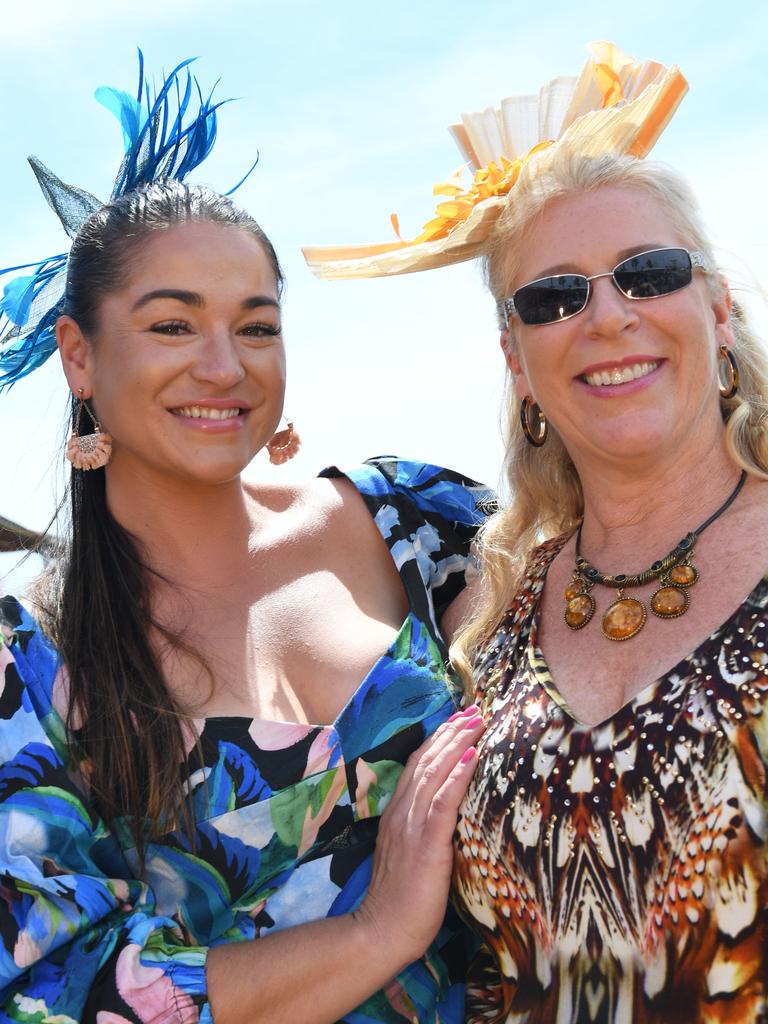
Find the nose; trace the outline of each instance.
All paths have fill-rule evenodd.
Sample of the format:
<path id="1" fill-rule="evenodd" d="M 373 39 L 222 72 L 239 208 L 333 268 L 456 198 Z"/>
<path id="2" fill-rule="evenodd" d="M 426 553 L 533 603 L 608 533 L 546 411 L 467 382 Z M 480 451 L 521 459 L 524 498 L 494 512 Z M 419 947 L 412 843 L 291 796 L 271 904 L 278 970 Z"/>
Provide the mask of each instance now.
<path id="1" fill-rule="evenodd" d="M 594 336 L 615 336 L 625 330 L 630 329 L 638 322 L 638 302 L 628 298 L 618 289 L 610 274 L 595 277 L 590 281 L 591 295 L 585 312 L 587 316 L 587 329 Z"/>
<path id="2" fill-rule="evenodd" d="M 195 379 L 205 383 L 210 383 L 221 389 L 231 388 L 242 381 L 246 375 L 237 344 L 228 329 L 221 328 L 209 331 L 202 337 L 198 354 L 192 369 L 192 374 Z"/>

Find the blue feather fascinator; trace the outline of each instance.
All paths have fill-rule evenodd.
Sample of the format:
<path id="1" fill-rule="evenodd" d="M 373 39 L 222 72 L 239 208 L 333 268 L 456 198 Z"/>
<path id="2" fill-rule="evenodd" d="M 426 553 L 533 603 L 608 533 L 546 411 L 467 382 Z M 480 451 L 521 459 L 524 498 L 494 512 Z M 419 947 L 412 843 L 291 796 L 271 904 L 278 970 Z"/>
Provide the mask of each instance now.
<path id="1" fill-rule="evenodd" d="M 118 118 L 122 128 L 125 153 L 109 199 L 114 199 L 159 178 L 185 179 L 211 152 L 217 135 L 217 111 L 224 101 L 213 102 L 212 92 L 205 96 L 189 69 L 192 59 L 183 61 L 165 78 L 160 89 L 153 89 L 145 79 L 143 55 L 140 50 L 137 96 L 104 85 L 96 90 L 95 98 Z M 55 322 L 61 311 L 65 289 L 68 253 L 64 252 L 35 263 L 0 269 L 0 277 L 27 269 L 31 273 L 13 278 L 5 285 L 0 303 L 0 393 L 42 365 L 56 349 Z M 89 216 L 105 204 L 87 192 L 64 182 L 32 155 L 28 159 L 44 195 L 70 238 L 75 237 Z M 239 187 L 255 167 L 255 163 L 227 195 Z"/>

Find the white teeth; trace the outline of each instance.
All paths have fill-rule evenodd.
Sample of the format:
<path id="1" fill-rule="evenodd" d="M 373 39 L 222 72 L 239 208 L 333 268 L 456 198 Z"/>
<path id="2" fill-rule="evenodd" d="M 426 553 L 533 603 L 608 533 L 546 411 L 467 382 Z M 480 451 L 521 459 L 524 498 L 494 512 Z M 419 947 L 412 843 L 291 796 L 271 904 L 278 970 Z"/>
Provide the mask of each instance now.
<path id="1" fill-rule="evenodd" d="M 584 379 L 592 386 L 619 385 L 646 376 L 658 367 L 659 362 L 645 362 L 621 367 L 616 367 L 611 370 L 604 370 L 584 375 Z"/>
<path id="2" fill-rule="evenodd" d="M 239 415 L 242 411 L 239 407 L 235 407 L 224 409 L 217 409 L 208 407 L 196 406 L 188 406 L 184 407 L 179 407 L 172 410 L 175 415 L 184 416 L 192 418 L 204 418 L 214 420 L 223 420 L 233 418 Z"/>

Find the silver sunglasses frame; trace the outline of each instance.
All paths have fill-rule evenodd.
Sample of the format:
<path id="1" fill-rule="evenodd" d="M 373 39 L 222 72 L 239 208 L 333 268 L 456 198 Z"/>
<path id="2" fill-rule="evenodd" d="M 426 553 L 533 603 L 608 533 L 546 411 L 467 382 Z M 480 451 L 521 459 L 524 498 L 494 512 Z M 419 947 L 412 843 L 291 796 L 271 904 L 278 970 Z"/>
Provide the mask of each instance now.
<path id="1" fill-rule="evenodd" d="M 624 297 L 634 301 L 642 301 L 665 296 L 630 296 L 623 292 L 616 281 L 614 275 L 617 269 L 630 260 L 653 253 L 673 250 L 687 253 L 691 264 L 691 271 L 699 269 L 707 273 L 712 269 L 703 251 L 690 251 L 681 246 L 667 246 L 643 251 L 627 257 L 619 262 L 612 270 L 589 276 L 576 273 L 571 273 L 559 275 L 550 275 L 530 281 L 516 290 L 514 295 L 523 289 L 558 276 L 578 277 L 586 282 L 587 292 L 584 304 L 580 309 L 561 318 L 540 324 L 531 324 L 525 326 L 548 326 L 556 323 L 560 323 L 580 314 L 588 305 L 592 295 L 591 281 L 605 277 L 611 277 L 616 288 Z M 509 320 L 512 315 L 518 315 L 515 307 L 514 296 L 502 300 L 502 308 L 505 322 L 509 325 Z M 680 288 L 665 294 L 672 294 Z"/>

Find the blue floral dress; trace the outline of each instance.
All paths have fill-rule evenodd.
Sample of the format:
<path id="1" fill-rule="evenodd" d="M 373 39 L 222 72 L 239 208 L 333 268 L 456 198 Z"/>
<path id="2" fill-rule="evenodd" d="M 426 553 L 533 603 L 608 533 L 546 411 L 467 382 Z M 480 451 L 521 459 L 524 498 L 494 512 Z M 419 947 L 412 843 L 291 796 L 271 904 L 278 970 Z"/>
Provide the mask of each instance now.
<path id="1" fill-rule="evenodd" d="M 189 746 L 190 795 L 197 821 L 194 849 L 180 831 L 168 832 L 149 846 L 143 873 L 123 822 L 110 831 L 103 822 L 68 746 L 64 726 L 66 673 L 55 650 L 24 609 L 10 597 L 0 605 L 0 1020 L 34 1024 L 96 1021 L 107 1024 L 211 1021 L 205 974 L 206 952 L 218 944 L 251 940 L 289 926 L 347 912 L 360 904 L 368 885 L 379 817 L 409 755 L 455 709 L 456 693 L 446 676 L 446 647 L 436 624 L 443 610 L 464 585 L 469 545 L 490 497 L 486 490 L 441 468 L 385 458 L 346 474 L 361 494 L 391 552 L 409 598 L 410 610 L 392 645 L 375 664 L 331 726 L 314 726 L 236 717 L 208 719 L 200 723 L 200 752 Z M 350 1024 L 381 1022 L 464 1022 L 464 935 L 450 911 L 443 928 L 424 957 L 342 1019 Z"/>

